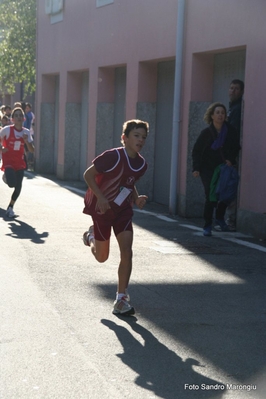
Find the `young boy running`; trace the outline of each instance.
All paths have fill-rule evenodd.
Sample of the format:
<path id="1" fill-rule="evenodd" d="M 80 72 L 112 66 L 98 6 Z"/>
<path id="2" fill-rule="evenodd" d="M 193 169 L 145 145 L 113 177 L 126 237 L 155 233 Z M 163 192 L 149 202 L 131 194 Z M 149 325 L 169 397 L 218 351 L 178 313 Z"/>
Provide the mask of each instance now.
<path id="1" fill-rule="evenodd" d="M 84 178 L 88 186 L 84 201 L 85 205 L 83 212 L 92 216 L 93 224 L 84 234 L 83 237 L 84 244 L 90 246 L 92 253 L 98 262 L 104 262 L 108 259 L 109 253 L 111 229 L 112 227 L 118 243 L 120 251 L 120 261 L 118 269 L 118 283 L 116 297 L 113 309 L 113 314 L 131 315 L 135 313 L 134 309 L 129 303 L 129 296 L 127 290 L 132 269 L 132 254 L 133 232 L 132 223 L 133 209 L 133 202 L 141 210 L 146 203 L 147 196 L 143 195 L 139 195 L 135 186 L 136 181 L 144 174 L 147 168 L 146 161 L 139 153 L 144 145 L 148 134 L 149 126 L 147 122 L 136 120 L 131 120 L 124 123 L 121 139 L 123 147 L 116 148 L 105 151 L 94 159 L 92 165 L 84 172 Z"/>

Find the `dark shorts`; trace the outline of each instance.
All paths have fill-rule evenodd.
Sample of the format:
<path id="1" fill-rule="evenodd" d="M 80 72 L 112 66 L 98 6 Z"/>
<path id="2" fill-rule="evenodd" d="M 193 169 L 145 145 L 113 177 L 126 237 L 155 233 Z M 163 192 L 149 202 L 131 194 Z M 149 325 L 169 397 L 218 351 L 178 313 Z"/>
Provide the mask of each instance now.
<path id="1" fill-rule="evenodd" d="M 5 173 L 7 185 L 11 188 L 17 187 L 21 187 L 23 178 L 24 176 L 24 169 L 18 170 L 14 170 L 14 169 L 10 167 L 6 167 L 8 168 L 5 168 Z"/>
<path id="2" fill-rule="evenodd" d="M 111 229 L 113 226 L 113 230 L 116 237 L 119 234 L 124 231 L 133 231 L 132 224 L 133 211 L 131 207 L 122 210 L 121 212 L 117 213 L 110 209 L 103 215 L 98 214 L 94 214 L 92 217 L 94 225 L 94 236 L 96 240 L 101 241 L 106 241 L 110 239 L 111 233 Z"/>

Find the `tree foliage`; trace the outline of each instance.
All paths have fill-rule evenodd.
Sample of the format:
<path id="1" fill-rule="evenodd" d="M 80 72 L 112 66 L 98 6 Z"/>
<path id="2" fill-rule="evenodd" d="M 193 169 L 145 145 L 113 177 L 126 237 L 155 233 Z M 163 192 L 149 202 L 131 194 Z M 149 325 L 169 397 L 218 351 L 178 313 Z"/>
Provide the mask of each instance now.
<path id="1" fill-rule="evenodd" d="M 24 95 L 31 94 L 35 91 L 36 77 L 36 0 L 2 0 L 0 3 L 0 91 L 12 94 L 15 92 L 15 83 L 24 83 Z"/>

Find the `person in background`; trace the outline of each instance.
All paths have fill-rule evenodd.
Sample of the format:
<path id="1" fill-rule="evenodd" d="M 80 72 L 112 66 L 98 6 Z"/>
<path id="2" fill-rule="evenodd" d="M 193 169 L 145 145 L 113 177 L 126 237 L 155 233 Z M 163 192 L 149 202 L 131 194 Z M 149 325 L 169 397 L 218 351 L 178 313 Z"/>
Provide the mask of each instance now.
<path id="1" fill-rule="evenodd" d="M 24 127 L 28 128 L 33 139 L 34 141 L 34 132 L 33 128 L 35 117 L 35 116 L 32 111 L 32 107 L 30 103 L 28 102 L 26 102 L 24 107 L 25 109 L 25 116 Z M 32 152 L 28 151 L 26 147 L 25 148 L 25 153 L 27 166 L 28 170 L 33 170 L 34 160 L 34 155 Z"/>
<path id="2" fill-rule="evenodd" d="M 237 129 L 239 135 L 240 135 L 241 127 L 242 106 L 244 90 L 244 82 L 238 79 L 235 79 L 231 81 L 229 88 L 229 108 L 227 118 L 228 116 L 228 122 Z"/>
<path id="3" fill-rule="evenodd" d="M 26 145 L 29 151 L 34 152 L 33 140 L 28 129 L 23 128 L 24 116 L 24 111 L 20 108 L 15 108 L 11 115 L 13 124 L 5 127 L 1 129 L 0 133 L 2 156 L 2 165 L 0 169 L 4 171 L 3 180 L 9 187 L 14 188 L 6 213 L 6 216 L 11 218 L 15 216 L 13 208 L 15 203 L 20 195 L 24 173 L 26 166 L 24 152 L 24 145 Z"/>
<path id="4" fill-rule="evenodd" d="M 17 108 L 18 107 L 23 109 L 22 106 L 22 102 L 21 101 L 19 102 L 15 102 L 13 106 L 13 108 Z"/>
<path id="5" fill-rule="evenodd" d="M 2 118 L 5 113 L 5 105 L 1 105 L 0 110 L 0 117 Z"/>
<path id="6" fill-rule="evenodd" d="M 25 105 L 25 114 L 28 115 L 29 115 L 30 122 L 30 126 L 29 129 L 32 136 L 34 139 L 34 131 L 35 117 L 34 113 L 32 111 L 32 106 L 31 104 L 27 102 Z"/>
<path id="7" fill-rule="evenodd" d="M 22 103 L 22 109 L 24 110 L 25 116 L 25 120 L 23 126 L 30 130 L 31 130 L 32 126 L 32 122 L 33 116 L 31 111 L 31 107 L 32 108 L 30 103 Z"/>
<path id="8" fill-rule="evenodd" d="M 1 126 L 2 128 L 6 126 L 11 124 L 11 122 L 7 115 L 3 115 L 1 119 Z"/>
<path id="9" fill-rule="evenodd" d="M 8 125 L 10 125 L 11 121 L 10 123 L 10 120 L 7 115 L 3 114 L 1 118 L 1 125 L 0 130 L 4 127 Z M 2 157 L 2 152 L 0 149 L 0 163 L 1 165 Z"/>
<path id="10" fill-rule="evenodd" d="M 134 307 L 130 305 L 129 301 L 128 286 L 132 270 L 132 254 L 133 232 L 132 222 L 133 212 L 133 204 L 142 209 L 146 203 L 147 196 L 138 194 L 135 184 L 144 174 L 147 168 L 146 160 L 139 154 L 145 143 L 148 134 L 149 126 L 147 122 L 135 119 L 124 122 L 121 139 L 123 147 L 114 148 L 106 151 L 95 158 L 92 164 L 84 173 L 84 178 L 88 186 L 84 201 L 85 205 L 83 212 L 92 216 L 93 224 L 83 235 L 83 241 L 85 245 L 89 245 L 92 253 L 98 262 L 104 262 L 108 259 L 109 253 L 111 229 L 113 228 L 120 250 L 120 261 L 118 269 L 118 281 L 116 297 L 113 307 L 113 314 L 130 315 L 135 313 Z"/>
<path id="11" fill-rule="evenodd" d="M 12 109 L 10 105 L 6 105 L 4 109 L 4 114 L 8 116 L 8 118 L 11 118 L 11 115 Z"/>
<path id="12" fill-rule="evenodd" d="M 215 218 L 215 223 L 219 225 L 222 231 L 228 231 L 228 227 L 224 219 L 226 209 L 227 205 L 220 201 L 217 203 L 210 201 L 210 191 L 213 174 L 217 166 L 224 163 L 231 167 L 236 164 L 236 158 L 240 148 L 239 141 L 236 129 L 226 121 L 227 113 L 224 104 L 217 102 L 209 106 L 204 116 L 204 120 L 209 126 L 202 130 L 194 145 L 192 152 L 193 168 L 193 177 L 200 177 L 205 191 L 204 219 L 203 236 L 212 236 L 213 211 L 216 207 Z"/>
<path id="13" fill-rule="evenodd" d="M 228 122 L 236 128 L 240 143 L 240 139 L 242 116 L 243 97 L 244 91 L 244 81 L 237 79 L 231 81 L 229 88 L 229 101 Z M 230 231 L 236 231 L 237 207 L 237 198 L 231 202 L 227 208 L 226 213 L 226 221 L 229 227 Z M 237 170 L 239 165 L 236 165 Z"/>

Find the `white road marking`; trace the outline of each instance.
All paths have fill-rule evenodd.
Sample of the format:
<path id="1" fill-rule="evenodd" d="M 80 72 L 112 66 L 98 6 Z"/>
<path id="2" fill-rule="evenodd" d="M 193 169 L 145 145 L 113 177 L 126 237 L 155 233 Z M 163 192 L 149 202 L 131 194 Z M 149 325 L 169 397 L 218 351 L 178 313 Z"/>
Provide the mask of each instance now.
<path id="1" fill-rule="evenodd" d="M 154 216 L 160 219 L 168 222 L 172 222 L 177 223 L 177 220 L 172 219 L 166 216 L 156 213 L 143 210 L 135 209 L 134 208 L 134 212 L 140 212 L 145 214 L 148 215 Z"/>
<path id="2" fill-rule="evenodd" d="M 255 244 L 239 239 L 240 238 L 252 238 L 252 236 L 245 235 L 241 233 L 235 232 L 237 233 L 228 232 L 230 233 L 222 232 L 217 232 L 213 231 L 213 236 L 220 238 L 224 240 L 238 244 L 253 249 L 258 250 L 262 252 L 266 252 L 266 248 L 257 244 Z M 135 212 L 139 212 L 156 217 L 161 220 L 168 222 L 174 223 L 178 223 L 178 221 L 170 218 L 161 214 L 138 209 L 134 209 Z M 191 229 L 201 233 L 203 229 L 196 226 L 186 224 L 182 224 L 182 223 L 178 226 Z M 65 186 L 65 188 L 78 193 L 79 194 L 85 194 L 85 191 L 69 186 Z M 197 232 L 196 235 L 200 235 Z M 171 253 L 176 253 L 175 251 Z"/>

